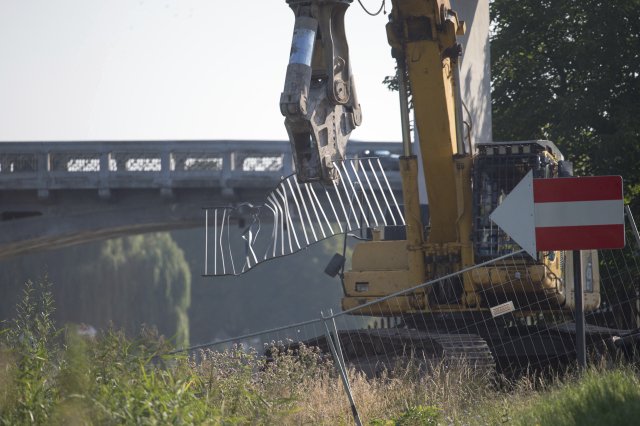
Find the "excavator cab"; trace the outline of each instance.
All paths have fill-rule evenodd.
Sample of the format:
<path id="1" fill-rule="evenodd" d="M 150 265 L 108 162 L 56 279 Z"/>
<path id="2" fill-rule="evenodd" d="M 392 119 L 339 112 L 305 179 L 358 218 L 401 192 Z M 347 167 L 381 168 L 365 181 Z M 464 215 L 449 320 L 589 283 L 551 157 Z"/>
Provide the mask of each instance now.
<path id="1" fill-rule="evenodd" d="M 530 306 L 532 300 L 544 300 L 546 309 L 568 312 L 574 308 L 573 281 L 573 257 L 568 251 L 539 252 L 537 260 L 526 256 L 474 268 L 461 279 L 447 279 L 433 285 L 426 294 L 407 294 L 376 306 L 381 315 L 394 316 L 409 313 L 431 313 L 457 311 L 487 311 L 492 307 L 511 301 L 516 309 Z M 572 175 L 572 166 L 552 142 L 540 140 L 514 142 L 495 142 L 476 145 L 472 178 L 472 244 L 475 263 L 479 264 L 519 251 L 520 247 L 488 217 L 530 170 L 536 178 L 568 177 Z M 410 287 L 406 234 L 397 232 L 394 226 L 371 231 L 372 240 L 356 244 L 350 270 L 344 273 L 344 288 L 343 309 L 350 309 Z M 598 254 L 596 250 L 582 251 L 583 278 L 585 291 L 584 306 L 587 312 L 600 307 L 600 279 L 598 267 Z M 453 273 L 456 269 L 442 269 L 452 262 L 450 257 L 425 254 L 423 258 L 425 265 L 424 281 L 434 280 L 440 276 Z M 429 239 L 429 226 L 424 226 L 423 240 Z M 465 298 L 465 284 L 474 296 Z M 425 224 L 429 223 L 428 218 L 422 218 Z M 535 314 L 521 310 L 521 314 Z"/>
<path id="2" fill-rule="evenodd" d="M 530 170 L 535 178 L 546 178 L 569 177 L 573 175 L 572 163 L 565 160 L 561 152 L 552 142 L 544 140 L 528 141 L 483 143 L 476 146 L 477 154 L 474 160 L 473 185 L 473 244 L 476 263 L 481 263 L 515 252 L 520 249 L 510 236 L 495 225 L 489 216 Z M 567 310 L 574 308 L 573 285 L 573 258 L 571 253 L 560 251 L 538 252 L 538 259 L 524 258 L 518 261 L 477 268 L 472 273 L 474 287 L 484 294 L 484 304 L 488 307 L 511 301 L 517 304 L 528 305 L 533 300 L 548 300 L 551 307 Z M 598 255 L 596 250 L 583 251 L 584 277 L 590 277 L 584 299 L 584 305 L 587 312 L 596 309 L 600 306 L 600 284 L 597 261 Z M 516 285 L 505 286 L 505 292 L 485 291 L 506 282 L 515 282 Z M 516 276 L 522 276 L 523 280 L 512 280 Z"/>

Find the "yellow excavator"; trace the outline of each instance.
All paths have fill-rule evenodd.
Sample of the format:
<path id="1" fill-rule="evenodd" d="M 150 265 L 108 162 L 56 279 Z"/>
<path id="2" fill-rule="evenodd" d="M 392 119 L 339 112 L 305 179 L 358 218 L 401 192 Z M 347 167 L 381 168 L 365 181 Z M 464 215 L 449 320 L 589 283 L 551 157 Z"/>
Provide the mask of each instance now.
<path id="1" fill-rule="evenodd" d="M 562 251 L 538 253 L 538 259 L 523 255 L 478 267 L 474 266 L 521 249 L 488 216 L 530 170 L 536 178 L 572 176 L 572 166 L 550 141 L 503 142 L 476 144 L 464 140 L 459 66 L 462 50 L 457 38 L 465 33 L 465 23 L 451 7 L 449 0 L 393 0 L 386 31 L 393 57 L 396 61 L 402 129 L 403 152 L 399 159 L 406 228 L 383 227 L 370 230 L 371 240 L 361 242 L 354 246 L 350 269 L 343 274 L 343 308 L 357 315 L 371 315 L 372 310 L 356 308 L 386 296 L 444 276 L 452 277 L 416 291 L 376 304 L 376 316 L 403 317 L 404 330 L 386 340 L 397 347 L 407 345 L 406 330 L 420 326 L 411 336 L 437 342 L 442 340 L 443 332 L 454 329 L 450 323 L 471 324 L 491 315 L 491 308 L 509 303 L 519 318 L 534 317 L 550 314 L 563 318 L 574 307 L 572 255 Z M 344 13 L 352 0 L 286 0 L 296 16 L 292 48 L 285 86 L 280 103 L 289 135 L 299 182 L 323 181 L 329 183 L 339 178 L 334 169 L 333 162 L 343 159 L 349 134 L 361 121 L 344 29 Z M 582 274 L 588 279 L 584 301 L 585 311 L 597 310 L 601 301 L 597 251 L 582 251 L 582 264 L 590 269 Z M 485 327 L 467 344 L 471 347 L 502 339 L 499 335 L 504 330 L 491 330 Z M 413 153 L 410 124 L 410 100 L 413 109 L 416 140 L 420 155 Z M 421 207 L 419 197 L 419 179 L 424 179 L 428 197 L 428 208 Z M 573 334 L 567 331 L 562 342 L 573 346 Z M 408 318 L 421 318 L 411 325 Z M 492 347 L 493 357 L 502 356 Z M 419 161 L 424 172 L 422 177 L 419 172 Z M 371 333 L 367 340 L 380 335 Z M 545 304 L 531 303 L 543 299 Z"/>

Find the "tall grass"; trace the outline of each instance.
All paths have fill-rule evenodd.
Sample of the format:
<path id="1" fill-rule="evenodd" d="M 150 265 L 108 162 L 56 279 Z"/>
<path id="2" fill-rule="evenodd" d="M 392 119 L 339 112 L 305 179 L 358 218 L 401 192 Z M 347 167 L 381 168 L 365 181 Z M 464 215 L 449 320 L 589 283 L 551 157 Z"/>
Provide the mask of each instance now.
<path id="1" fill-rule="evenodd" d="M 525 425 L 537 424 L 542 425 L 615 425 L 638 424 L 640 414 L 640 380 L 637 370 L 628 366 L 610 370 L 593 368 L 581 375 L 570 376 L 548 387 L 545 391 L 532 394 L 528 398 L 517 397 L 503 417 L 512 424 Z"/>
<path id="2" fill-rule="evenodd" d="M 47 283 L 27 283 L 15 319 L 3 325 L 0 335 L 0 424 L 257 424 L 352 424 L 351 412 L 340 380 L 331 361 L 315 348 L 297 345 L 295 351 L 278 345 L 269 348 L 269 362 L 265 361 L 263 351 L 247 350 L 237 346 L 221 351 L 205 350 L 191 356 L 166 356 L 170 345 L 152 329 L 144 328 L 136 339 L 127 339 L 122 332 L 108 330 L 93 338 L 82 337 L 72 325 L 58 331 L 51 318 L 53 303 Z M 408 362 L 371 379 L 353 369 L 348 374 L 358 409 L 365 424 L 378 425 L 498 424 L 632 424 L 640 414 L 640 381 L 637 371 L 629 367 L 595 368 L 583 375 L 569 373 L 552 379 L 529 376 L 514 382 L 496 382 L 495 378 L 482 375 L 463 365 L 435 365 L 427 373 L 420 363 Z"/>

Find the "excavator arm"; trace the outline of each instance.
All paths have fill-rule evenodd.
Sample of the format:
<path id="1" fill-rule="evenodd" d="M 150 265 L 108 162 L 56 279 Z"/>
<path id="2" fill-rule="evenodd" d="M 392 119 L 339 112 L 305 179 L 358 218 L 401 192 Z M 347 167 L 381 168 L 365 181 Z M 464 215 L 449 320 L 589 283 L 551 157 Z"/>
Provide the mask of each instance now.
<path id="1" fill-rule="evenodd" d="M 280 99 L 280 109 L 285 118 L 285 124 L 291 144 L 298 180 L 302 182 L 322 181 L 329 182 L 339 179 L 333 162 L 344 159 L 347 141 L 352 130 L 361 123 L 361 114 L 350 65 L 348 46 L 344 26 L 344 15 L 352 0 L 286 0 L 296 16 L 289 63 L 287 68 L 285 86 Z"/>
<path id="2" fill-rule="evenodd" d="M 534 141 L 480 144 L 475 157 L 463 137 L 459 63 L 462 49 L 456 38 L 466 32 L 465 24 L 452 9 L 449 0 L 391 0 L 392 8 L 386 30 L 393 57 L 397 63 L 403 146 L 403 154 L 399 160 L 403 191 L 405 234 L 401 240 L 391 232 L 388 239 L 384 229 L 378 229 L 371 241 L 361 242 L 354 249 L 350 270 L 343 274 L 345 295 L 343 308 L 353 308 L 370 298 L 379 297 L 472 267 L 477 263 L 516 250 L 515 242 L 490 222 L 489 215 L 528 170 L 533 169 L 536 177 L 556 177 L 559 172 L 561 157 L 547 141 Z M 360 122 L 360 109 L 355 93 L 344 27 L 344 14 L 352 0 L 287 0 L 296 17 L 289 65 L 280 104 L 289 135 L 299 182 L 338 180 L 333 163 L 343 159 L 349 134 Z M 511 273 L 508 267 L 476 268 L 472 274 L 461 274 L 435 285 L 428 291 L 417 291 L 386 311 L 386 315 L 415 311 L 482 310 L 501 302 L 552 292 L 562 306 L 567 287 L 561 279 L 565 270 L 561 255 L 555 253 L 539 261 L 518 260 L 516 275 L 532 277 L 532 287 L 523 282 L 491 301 L 483 292 L 508 282 Z M 423 218 L 418 192 L 419 179 L 424 179 L 428 197 L 429 219 Z M 413 107 L 416 144 L 411 143 L 409 96 Z M 422 177 L 417 169 L 422 164 Z"/>
<path id="3" fill-rule="evenodd" d="M 465 201 L 457 199 L 463 191 L 456 179 L 462 165 L 456 163 L 455 159 L 470 158 L 470 153 L 465 148 L 461 134 L 459 112 L 460 101 L 457 95 L 459 86 L 458 61 L 462 47 L 456 42 L 456 35 L 464 35 L 465 25 L 451 9 L 448 0 L 392 0 L 393 8 L 387 28 L 388 39 L 398 66 L 401 97 L 407 96 L 407 91 L 411 90 L 413 106 L 415 110 L 415 122 L 421 154 L 420 161 L 424 167 L 429 204 L 438 207 L 430 212 L 431 231 L 429 235 L 429 242 L 442 244 L 457 242 L 461 236 L 457 223 Z M 403 137 L 405 145 L 405 157 L 412 154 L 407 137 Z M 407 89 L 402 90 L 405 77 L 410 82 Z M 403 115 L 409 112 L 401 111 Z"/>
<path id="4" fill-rule="evenodd" d="M 464 33 L 465 25 L 451 8 L 448 0 L 392 0 L 393 7 L 387 29 L 388 39 L 398 66 L 404 154 L 400 160 L 407 236 L 406 247 L 409 269 L 404 286 L 410 286 L 423 282 L 425 278 L 459 269 L 473 264 L 473 250 L 471 242 L 471 154 L 461 141 L 458 60 L 462 50 L 455 37 Z M 321 181 L 330 182 L 338 178 L 333 162 L 343 159 L 349 134 L 362 120 L 354 86 L 344 26 L 344 15 L 352 0 L 287 0 L 296 17 L 289 64 L 280 104 L 291 144 L 299 182 Z M 418 161 L 424 166 L 427 190 L 432 206 L 429 235 L 425 238 L 418 196 Z M 421 157 L 417 158 L 412 151 L 409 123 L 408 91 L 412 92 Z M 446 270 L 435 270 L 435 265 L 425 265 L 424 257 L 435 259 L 448 258 Z"/>

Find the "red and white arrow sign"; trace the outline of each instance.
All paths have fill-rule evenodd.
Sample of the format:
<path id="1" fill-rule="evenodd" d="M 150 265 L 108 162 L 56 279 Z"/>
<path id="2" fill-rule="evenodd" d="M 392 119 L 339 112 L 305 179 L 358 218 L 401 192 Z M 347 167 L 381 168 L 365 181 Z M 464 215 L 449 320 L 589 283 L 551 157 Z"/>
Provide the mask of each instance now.
<path id="1" fill-rule="evenodd" d="M 491 214 L 490 218 L 518 244 L 533 257 L 537 258 L 537 251 L 602 249 L 623 248 L 625 243 L 623 189 L 621 176 L 576 177 L 564 178 L 534 179 L 531 170 Z"/>

